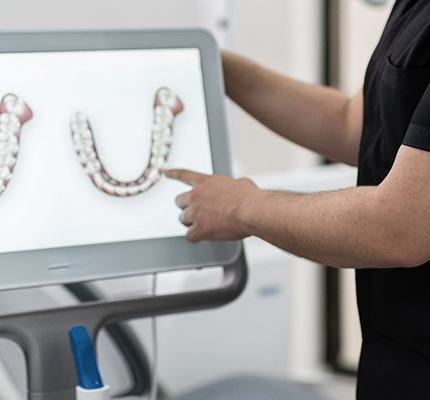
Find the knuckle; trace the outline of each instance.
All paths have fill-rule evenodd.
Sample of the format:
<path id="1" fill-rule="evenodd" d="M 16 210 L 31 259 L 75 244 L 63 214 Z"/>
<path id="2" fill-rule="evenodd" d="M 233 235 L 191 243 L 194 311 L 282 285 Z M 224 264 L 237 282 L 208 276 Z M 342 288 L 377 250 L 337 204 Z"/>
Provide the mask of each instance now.
<path id="1" fill-rule="evenodd" d="M 178 218 L 179 222 L 182 224 L 184 224 L 184 218 L 183 213 L 181 213 Z"/>
<path id="2" fill-rule="evenodd" d="M 240 179 L 243 184 L 245 184 L 250 187 L 254 187 L 256 188 L 257 186 L 253 180 L 249 178 L 245 177 L 244 177 Z"/>
<path id="3" fill-rule="evenodd" d="M 191 201 L 196 201 L 200 195 L 201 193 L 201 188 L 200 184 L 199 184 L 195 186 L 190 193 L 190 197 Z"/>
<path id="4" fill-rule="evenodd" d="M 200 212 L 200 205 L 196 203 L 194 205 L 193 203 L 192 211 L 193 213 L 193 217 L 198 217 L 198 216 Z"/>
<path id="5" fill-rule="evenodd" d="M 252 182 L 251 179 L 250 179 L 246 177 L 242 177 L 238 179 L 240 180 L 238 181 L 245 183 L 250 183 Z"/>
<path id="6" fill-rule="evenodd" d="M 187 240 L 188 240 L 193 243 L 196 243 L 197 242 L 196 235 L 193 233 L 194 232 L 189 230 L 186 235 Z"/>
<path id="7" fill-rule="evenodd" d="M 194 206 L 190 206 L 187 211 L 187 213 L 189 217 L 189 218 L 194 219 L 196 215 L 195 207 Z"/>

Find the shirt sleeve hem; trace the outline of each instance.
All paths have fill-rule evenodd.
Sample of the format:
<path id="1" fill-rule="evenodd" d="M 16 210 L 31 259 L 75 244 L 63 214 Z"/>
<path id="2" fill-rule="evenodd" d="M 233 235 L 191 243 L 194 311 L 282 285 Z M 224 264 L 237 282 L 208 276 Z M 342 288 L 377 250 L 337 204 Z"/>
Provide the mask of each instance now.
<path id="1" fill-rule="evenodd" d="M 430 151 L 430 127 L 425 126 L 412 123 L 409 126 L 404 138 L 402 144 L 407 146 L 416 148 L 427 151 Z"/>

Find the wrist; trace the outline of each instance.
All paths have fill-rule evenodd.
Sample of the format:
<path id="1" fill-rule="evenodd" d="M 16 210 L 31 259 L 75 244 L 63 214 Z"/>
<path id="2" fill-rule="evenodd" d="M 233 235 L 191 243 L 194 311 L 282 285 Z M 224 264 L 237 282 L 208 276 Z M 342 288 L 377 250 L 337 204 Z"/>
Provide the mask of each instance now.
<path id="1" fill-rule="evenodd" d="M 258 220 L 261 216 L 261 213 L 269 192 L 267 190 L 263 190 L 256 187 L 250 196 L 247 196 L 247 199 L 241 203 L 238 214 L 239 220 L 238 222 L 240 226 L 242 231 L 248 236 L 256 235 L 258 230 Z"/>

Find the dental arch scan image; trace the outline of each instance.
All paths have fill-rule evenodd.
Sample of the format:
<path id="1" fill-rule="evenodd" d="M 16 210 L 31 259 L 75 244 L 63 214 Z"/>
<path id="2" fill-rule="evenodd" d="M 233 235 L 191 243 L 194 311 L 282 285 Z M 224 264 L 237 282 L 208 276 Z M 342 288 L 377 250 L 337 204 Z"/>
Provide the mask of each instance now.
<path id="1" fill-rule="evenodd" d="M 61 247 L 168 237 L 185 236 L 185 229 L 178 220 L 178 211 L 174 203 L 175 197 L 188 188 L 184 184 L 163 177 L 161 168 L 186 168 L 206 173 L 213 173 L 200 52 L 197 48 L 177 49 L 84 51 L 0 54 L 1 72 L 9 78 L 0 83 L 0 215 L 4 229 L 0 236 L 0 253 Z"/>
<path id="2" fill-rule="evenodd" d="M 82 112 L 78 112 L 73 115 L 70 126 L 71 126 L 72 136 L 76 152 L 84 169 L 90 177 L 96 187 L 108 194 L 121 197 L 131 196 L 139 194 L 144 192 L 151 188 L 161 177 L 161 168 L 165 166 L 169 155 L 173 139 L 173 121 L 176 116 L 183 111 L 184 107 L 180 99 L 169 88 L 160 88 L 156 94 L 154 104 L 154 121 L 152 131 L 152 136 L 150 154 L 150 158 L 147 166 L 139 177 L 133 181 L 123 182 L 117 180 L 110 176 L 100 159 L 97 149 L 94 136 L 90 123 L 86 114 Z"/>

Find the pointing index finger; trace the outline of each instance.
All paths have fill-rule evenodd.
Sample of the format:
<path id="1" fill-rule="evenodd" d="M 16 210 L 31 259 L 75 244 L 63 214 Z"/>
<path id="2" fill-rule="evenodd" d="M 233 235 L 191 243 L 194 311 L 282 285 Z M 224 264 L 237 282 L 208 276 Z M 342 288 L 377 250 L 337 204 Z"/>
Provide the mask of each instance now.
<path id="1" fill-rule="evenodd" d="M 208 175 L 188 170 L 184 169 L 166 169 L 161 172 L 169 178 L 181 181 L 191 186 L 193 186 L 201 182 L 208 177 Z"/>

